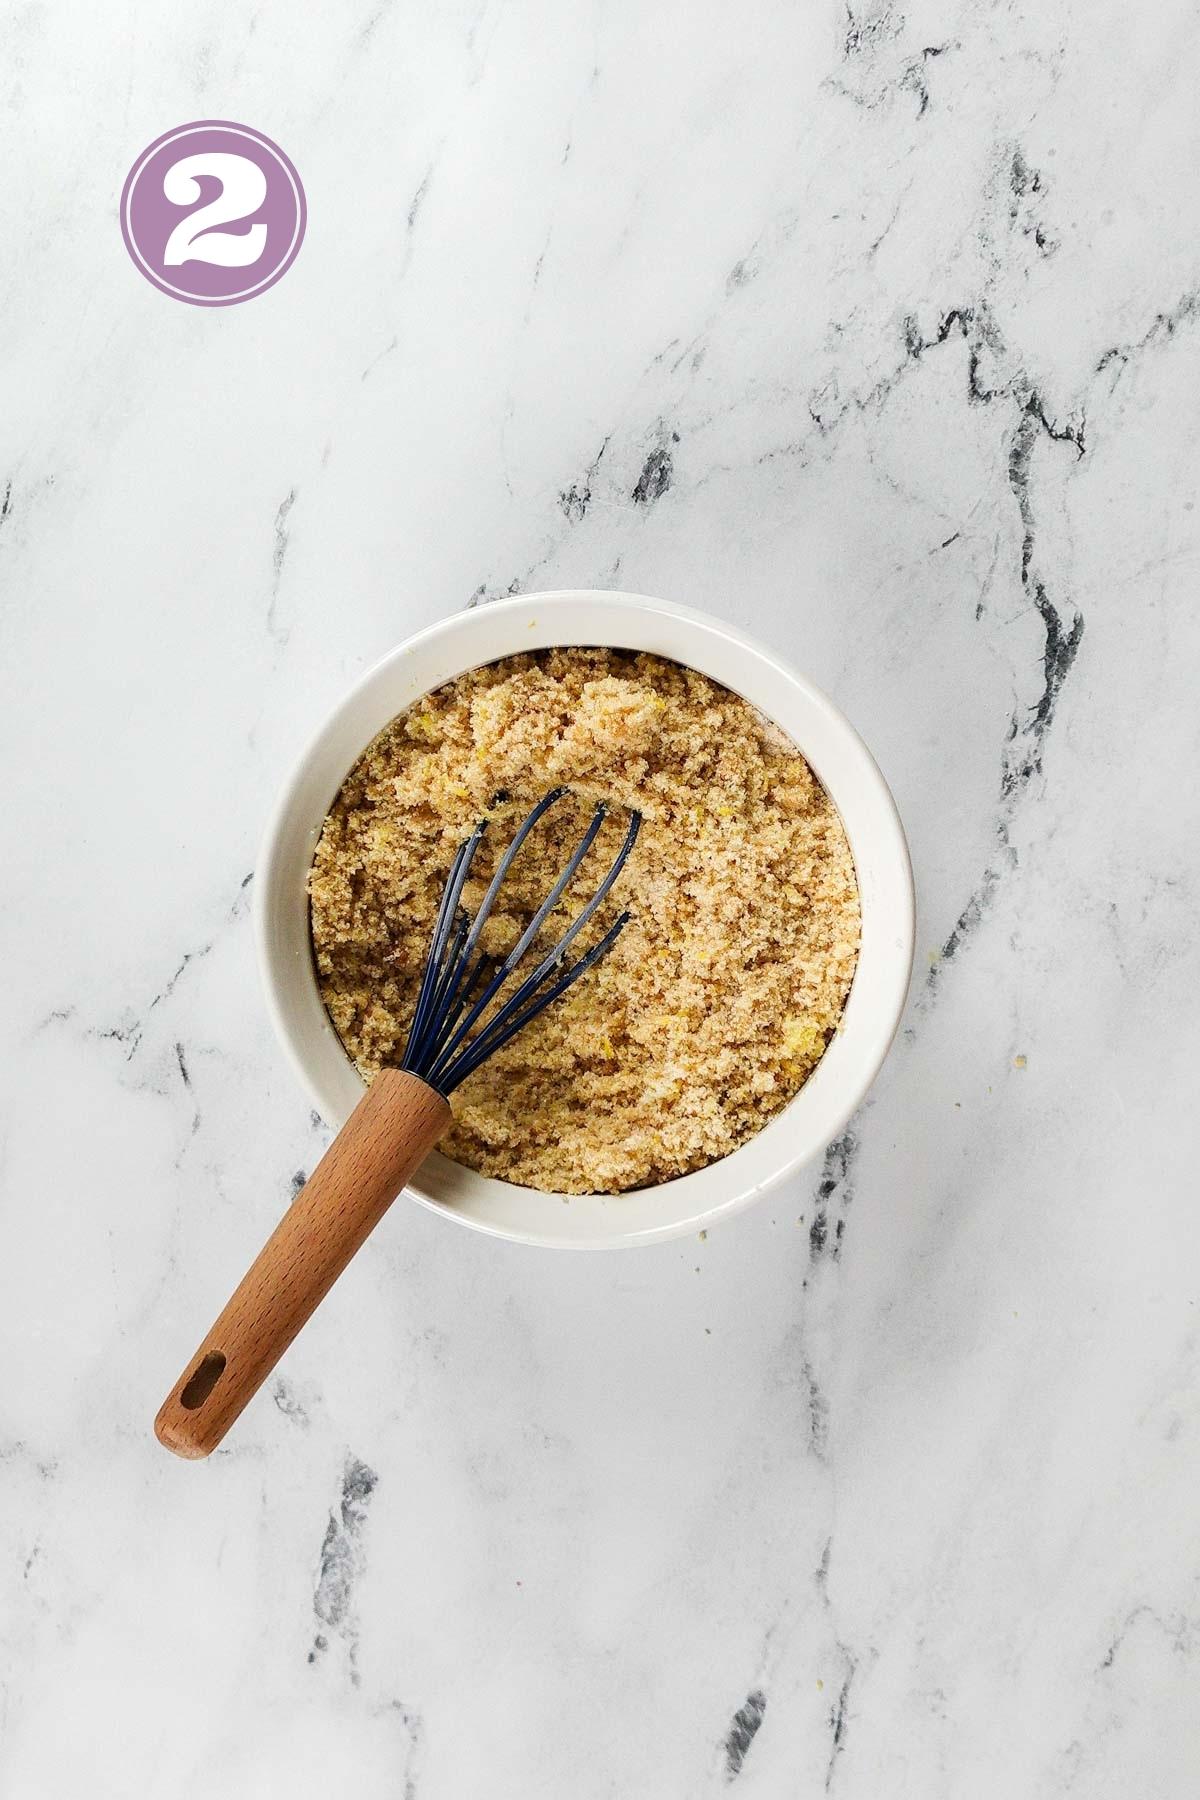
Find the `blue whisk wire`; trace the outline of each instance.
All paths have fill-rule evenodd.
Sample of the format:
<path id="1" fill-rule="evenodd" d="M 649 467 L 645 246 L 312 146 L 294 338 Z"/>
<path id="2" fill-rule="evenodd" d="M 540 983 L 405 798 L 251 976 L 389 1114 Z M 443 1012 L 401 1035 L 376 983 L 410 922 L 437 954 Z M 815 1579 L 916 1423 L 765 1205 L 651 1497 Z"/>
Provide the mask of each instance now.
<path id="1" fill-rule="evenodd" d="M 438 909 L 421 986 L 401 1065 L 446 1096 L 606 955 L 632 915 L 625 910 L 594 945 L 565 969 L 569 950 L 611 890 L 633 848 L 641 825 L 641 813 L 632 812 L 622 845 L 593 894 L 548 953 L 483 1024 L 479 1023 L 526 955 L 535 938 L 585 860 L 608 813 L 604 802 L 599 803 L 583 836 L 551 890 L 507 955 L 499 960 L 477 952 L 480 936 L 518 852 L 545 813 L 568 793 L 567 787 L 556 787 L 543 796 L 517 828 L 472 919 L 461 904 L 462 893 L 489 822 L 483 819 L 456 852 Z"/>

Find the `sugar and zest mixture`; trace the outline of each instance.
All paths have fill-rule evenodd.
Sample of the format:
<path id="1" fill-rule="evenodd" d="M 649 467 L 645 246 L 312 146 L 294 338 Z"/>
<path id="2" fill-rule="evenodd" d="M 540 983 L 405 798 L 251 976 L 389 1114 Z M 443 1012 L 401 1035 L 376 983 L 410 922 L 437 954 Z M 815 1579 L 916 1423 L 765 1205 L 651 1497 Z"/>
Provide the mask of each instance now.
<path id="1" fill-rule="evenodd" d="M 482 815 L 493 819 L 464 899 L 472 911 L 518 822 L 550 785 L 569 783 L 571 794 L 552 809 L 520 853 L 483 940 L 493 954 L 508 949 L 555 880 L 600 798 L 612 809 L 583 869 L 539 940 L 548 948 L 600 879 L 636 806 L 645 822 L 622 876 L 580 943 L 584 948 L 626 907 L 634 914 L 606 959 L 466 1081 L 453 1097 L 454 1123 L 441 1148 L 451 1157 L 481 1172 L 552 1192 L 615 1193 L 669 1179 L 723 1157 L 757 1131 L 803 1085 L 836 1029 L 855 970 L 860 911 L 853 861 L 839 816 L 797 749 L 746 702 L 695 671 L 653 656 L 605 649 L 561 649 L 513 657 L 457 678 L 401 715 L 371 744 L 343 784 L 323 828 L 310 875 L 312 934 L 321 993 L 337 1032 L 365 1079 L 401 1060 L 438 903 L 455 849 Z"/>

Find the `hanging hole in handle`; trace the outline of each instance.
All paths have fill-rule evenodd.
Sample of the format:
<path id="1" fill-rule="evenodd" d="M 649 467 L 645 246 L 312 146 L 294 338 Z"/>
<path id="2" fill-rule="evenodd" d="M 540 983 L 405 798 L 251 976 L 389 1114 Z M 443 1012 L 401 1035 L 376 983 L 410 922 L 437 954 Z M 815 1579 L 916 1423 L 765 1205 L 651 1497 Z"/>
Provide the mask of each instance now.
<path id="1" fill-rule="evenodd" d="M 187 1381 L 180 1394 L 180 1403 L 185 1409 L 193 1410 L 199 1407 L 210 1395 L 225 1369 L 227 1360 L 223 1352 L 215 1351 L 207 1354 L 198 1365 Z"/>

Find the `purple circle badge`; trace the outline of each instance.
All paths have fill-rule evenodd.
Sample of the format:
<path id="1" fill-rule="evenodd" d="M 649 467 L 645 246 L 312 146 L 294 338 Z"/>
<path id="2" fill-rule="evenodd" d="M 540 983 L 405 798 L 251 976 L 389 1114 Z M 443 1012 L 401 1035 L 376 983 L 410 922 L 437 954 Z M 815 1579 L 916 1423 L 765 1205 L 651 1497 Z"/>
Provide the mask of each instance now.
<path id="1" fill-rule="evenodd" d="M 121 199 L 121 229 L 130 257 L 150 282 L 177 299 L 200 306 L 232 305 L 261 293 L 278 281 L 294 261 L 304 237 L 307 210 L 304 192 L 296 167 L 278 146 L 253 128 L 225 121 L 201 121 L 178 127 L 153 142 L 136 160 L 127 177 Z"/>

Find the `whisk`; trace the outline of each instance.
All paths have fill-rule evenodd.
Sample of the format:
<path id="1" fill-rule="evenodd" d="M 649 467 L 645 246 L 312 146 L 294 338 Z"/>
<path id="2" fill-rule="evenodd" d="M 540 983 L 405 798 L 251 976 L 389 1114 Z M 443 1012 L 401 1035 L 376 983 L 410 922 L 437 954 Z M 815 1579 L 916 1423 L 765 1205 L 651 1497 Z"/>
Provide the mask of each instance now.
<path id="1" fill-rule="evenodd" d="M 439 907 L 401 1066 L 380 1071 L 189 1362 L 155 1419 L 155 1434 L 168 1449 L 188 1459 L 207 1456 L 218 1444 L 419 1165 L 452 1123 L 448 1097 L 470 1074 L 586 974 L 610 949 L 632 915 L 625 910 L 591 947 L 571 961 L 576 943 L 618 879 L 637 838 L 642 816 L 632 811 L 620 848 L 593 894 L 552 947 L 522 979 L 517 975 L 547 920 L 585 861 L 608 813 L 602 801 L 555 884 L 506 956 L 485 954 L 480 940 L 506 878 L 528 835 L 569 789 L 556 786 L 539 800 L 514 833 L 472 918 L 463 905 L 462 895 L 489 822 L 482 819 L 455 854 Z"/>

